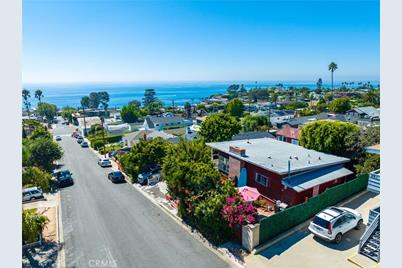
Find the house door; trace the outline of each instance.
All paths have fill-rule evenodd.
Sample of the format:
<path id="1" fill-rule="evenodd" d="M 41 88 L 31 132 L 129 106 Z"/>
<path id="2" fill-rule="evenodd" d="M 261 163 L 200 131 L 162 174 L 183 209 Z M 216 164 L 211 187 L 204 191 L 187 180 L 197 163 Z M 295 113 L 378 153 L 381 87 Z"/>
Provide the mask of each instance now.
<path id="1" fill-rule="evenodd" d="M 312 197 L 314 197 L 318 195 L 319 193 L 319 185 L 318 185 L 314 187 L 313 190 Z"/>

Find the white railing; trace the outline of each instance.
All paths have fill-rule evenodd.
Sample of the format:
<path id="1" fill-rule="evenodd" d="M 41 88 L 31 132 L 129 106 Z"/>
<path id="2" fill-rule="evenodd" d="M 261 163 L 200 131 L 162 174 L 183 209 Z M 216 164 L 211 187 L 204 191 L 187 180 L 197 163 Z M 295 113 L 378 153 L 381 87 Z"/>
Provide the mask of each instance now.
<path id="1" fill-rule="evenodd" d="M 380 220 L 380 214 L 378 214 L 375 218 L 370 226 L 369 225 L 365 232 L 361 238 L 359 242 L 359 245 L 358 252 L 361 253 L 361 249 L 362 249 L 364 245 L 377 228 L 379 226 Z M 377 263 L 379 259 L 380 249 L 378 249 L 378 252 Z"/>
<path id="2" fill-rule="evenodd" d="M 369 174 L 369 177 L 367 190 L 376 193 L 380 193 L 380 169 L 375 171 L 374 171 Z"/>
<path id="3" fill-rule="evenodd" d="M 380 213 L 380 206 L 377 207 L 369 210 L 369 214 L 367 226 L 370 226 L 371 224 Z"/>

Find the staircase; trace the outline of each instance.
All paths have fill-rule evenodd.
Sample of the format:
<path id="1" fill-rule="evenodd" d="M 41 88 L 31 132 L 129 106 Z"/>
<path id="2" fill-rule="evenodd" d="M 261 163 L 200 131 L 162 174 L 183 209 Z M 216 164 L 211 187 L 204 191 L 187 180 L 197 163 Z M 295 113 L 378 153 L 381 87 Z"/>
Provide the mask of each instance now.
<path id="1" fill-rule="evenodd" d="M 374 171 L 369 174 L 369 177 L 367 190 L 371 192 L 379 194 L 380 192 L 380 169 L 375 171 Z"/>
<path id="2" fill-rule="evenodd" d="M 370 225 L 366 230 L 361 239 L 360 238 L 359 249 L 359 253 L 368 257 L 372 259 L 377 262 L 381 261 L 380 260 L 380 214 L 378 214 Z"/>

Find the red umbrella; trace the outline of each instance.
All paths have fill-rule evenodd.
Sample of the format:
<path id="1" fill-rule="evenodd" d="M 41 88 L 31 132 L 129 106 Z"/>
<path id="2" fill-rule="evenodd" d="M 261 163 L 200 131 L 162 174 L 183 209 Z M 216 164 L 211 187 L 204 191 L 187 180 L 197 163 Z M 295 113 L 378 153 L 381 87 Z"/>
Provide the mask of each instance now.
<path id="1" fill-rule="evenodd" d="M 255 188 L 247 186 L 243 186 L 245 187 L 240 187 L 239 186 L 238 191 L 242 197 L 243 197 L 244 201 L 249 202 L 257 200 L 260 195 L 259 191 Z"/>

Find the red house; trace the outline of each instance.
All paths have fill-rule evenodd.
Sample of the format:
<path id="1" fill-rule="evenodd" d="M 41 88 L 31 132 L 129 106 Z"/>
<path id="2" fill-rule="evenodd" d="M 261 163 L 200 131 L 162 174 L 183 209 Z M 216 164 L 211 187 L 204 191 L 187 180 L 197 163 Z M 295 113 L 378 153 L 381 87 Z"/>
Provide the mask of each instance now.
<path id="1" fill-rule="evenodd" d="M 298 145 L 299 143 L 299 137 L 301 129 L 297 128 L 289 127 L 291 126 L 286 126 L 276 132 L 277 141 L 278 140 L 283 141 L 294 144 Z"/>
<path id="2" fill-rule="evenodd" d="M 247 185 L 258 189 L 260 193 L 266 197 L 275 201 L 279 200 L 287 205 L 292 206 L 304 202 L 309 198 L 315 196 L 328 188 L 342 183 L 354 173 L 343 166 L 350 161 L 349 159 L 306 149 L 300 146 L 289 143 L 283 142 L 270 138 L 261 138 L 259 139 L 230 141 L 211 143 L 207 143 L 213 150 L 213 156 L 218 169 L 226 176 L 236 181 L 238 187 Z"/>

